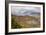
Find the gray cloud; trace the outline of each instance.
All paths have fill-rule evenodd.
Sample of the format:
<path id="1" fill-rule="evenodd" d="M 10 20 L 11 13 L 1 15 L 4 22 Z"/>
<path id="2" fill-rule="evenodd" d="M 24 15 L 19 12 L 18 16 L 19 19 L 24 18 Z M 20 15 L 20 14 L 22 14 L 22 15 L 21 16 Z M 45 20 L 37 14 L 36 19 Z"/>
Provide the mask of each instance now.
<path id="1" fill-rule="evenodd" d="M 41 11 L 40 7 L 33 7 L 29 6 L 31 7 L 27 7 L 23 6 L 25 7 L 19 6 L 12 6 L 12 10 L 11 8 L 12 12 L 11 11 L 12 15 L 20 16 L 24 16 L 29 15 L 27 16 L 35 15 L 39 15 L 40 13 L 40 9 Z"/>

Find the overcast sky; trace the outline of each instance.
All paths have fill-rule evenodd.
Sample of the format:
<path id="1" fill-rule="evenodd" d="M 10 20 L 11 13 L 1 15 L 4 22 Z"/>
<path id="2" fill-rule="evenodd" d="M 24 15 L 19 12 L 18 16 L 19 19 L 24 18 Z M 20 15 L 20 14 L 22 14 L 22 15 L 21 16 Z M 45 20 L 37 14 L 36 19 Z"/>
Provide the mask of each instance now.
<path id="1" fill-rule="evenodd" d="M 40 13 L 40 9 L 41 11 L 40 7 L 36 7 L 26 6 L 12 6 L 11 10 L 12 10 L 11 14 L 12 12 L 12 15 L 23 16 L 27 15 L 31 15 L 32 12 Z"/>

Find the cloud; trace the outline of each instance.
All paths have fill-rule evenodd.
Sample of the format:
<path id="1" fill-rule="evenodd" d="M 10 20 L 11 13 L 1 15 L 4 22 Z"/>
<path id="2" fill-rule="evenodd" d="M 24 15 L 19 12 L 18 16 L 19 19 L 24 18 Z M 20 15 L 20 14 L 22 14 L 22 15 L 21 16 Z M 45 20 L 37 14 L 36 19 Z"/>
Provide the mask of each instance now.
<path id="1" fill-rule="evenodd" d="M 31 13 L 34 13 L 37 14 L 35 13 L 39 14 L 40 12 L 40 7 L 30 7 L 26 6 L 28 7 L 23 6 L 25 7 L 20 6 L 16 7 L 18 6 L 12 6 L 12 13 L 11 11 L 12 15 L 20 16 L 24 16 L 28 15 L 29 16 L 33 14 Z"/>

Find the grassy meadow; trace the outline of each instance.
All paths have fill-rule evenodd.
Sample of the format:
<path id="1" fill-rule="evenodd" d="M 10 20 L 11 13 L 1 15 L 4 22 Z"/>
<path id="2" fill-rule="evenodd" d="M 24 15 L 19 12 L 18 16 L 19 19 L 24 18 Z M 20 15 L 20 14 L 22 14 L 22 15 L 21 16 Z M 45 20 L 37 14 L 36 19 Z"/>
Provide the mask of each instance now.
<path id="1" fill-rule="evenodd" d="M 40 26 L 40 16 L 11 16 L 11 28 L 13 29 L 24 28 L 39 28 Z"/>

